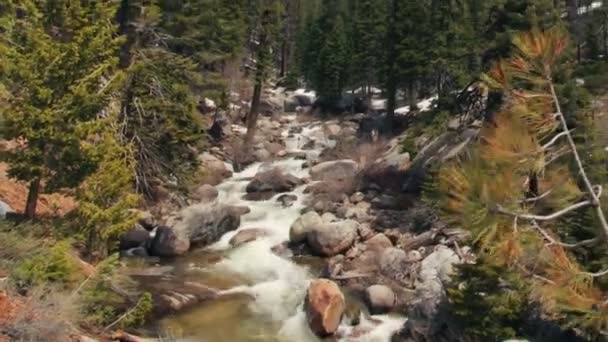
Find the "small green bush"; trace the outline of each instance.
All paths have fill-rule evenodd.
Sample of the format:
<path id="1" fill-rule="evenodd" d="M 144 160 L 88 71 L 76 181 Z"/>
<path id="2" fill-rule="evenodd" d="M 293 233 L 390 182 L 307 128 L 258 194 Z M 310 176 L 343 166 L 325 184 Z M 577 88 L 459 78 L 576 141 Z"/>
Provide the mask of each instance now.
<path id="1" fill-rule="evenodd" d="M 514 274 L 510 273 L 504 268 L 481 261 L 474 265 L 464 265 L 459 268 L 460 272 L 452 287 L 448 289 L 448 296 L 450 313 L 457 325 L 463 340 L 482 341 L 501 341 L 517 336 L 522 326 L 527 312 L 529 312 L 528 302 L 529 288 Z"/>
<path id="2" fill-rule="evenodd" d="M 70 255 L 70 244 L 65 241 L 61 241 L 50 248 L 42 247 L 35 254 L 20 261 L 16 265 L 11 274 L 12 279 L 21 287 L 29 287 L 42 285 L 48 283 L 54 283 L 62 285 L 67 285 L 75 283 L 78 279 L 78 268 L 73 257 Z"/>

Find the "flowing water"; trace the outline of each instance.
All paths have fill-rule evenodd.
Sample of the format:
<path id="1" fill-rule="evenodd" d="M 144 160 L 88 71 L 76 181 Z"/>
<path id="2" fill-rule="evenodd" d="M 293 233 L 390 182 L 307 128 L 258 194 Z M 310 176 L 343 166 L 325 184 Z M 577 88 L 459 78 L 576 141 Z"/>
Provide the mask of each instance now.
<path id="1" fill-rule="evenodd" d="M 241 199 L 246 193 L 245 189 L 250 179 L 261 169 L 277 167 L 298 177 L 308 177 L 308 170 L 301 167 L 305 161 L 287 157 L 268 164 L 257 163 L 234 175 L 218 186 L 219 194 L 218 200 L 222 203 L 248 206 L 251 212 L 242 217 L 241 225 L 237 231 L 227 233 L 215 244 L 203 250 L 195 251 L 175 263 L 181 278 L 197 281 L 222 290 L 224 294 L 220 299 L 204 304 L 197 308 L 167 318 L 160 322 L 163 333 L 182 341 L 295 341 L 299 342 L 318 341 L 308 328 L 302 307 L 308 283 L 319 274 L 319 263 L 309 260 L 290 260 L 278 256 L 271 251 L 272 247 L 288 240 L 290 226 L 299 217 L 304 206 L 304 185 L 291 192 L 299 198 L 291 207 L 284 208 L 275 200 L 279 195 L 267 201 L 248 201 Z M 325 138 L 319 123 L 298 124 L 292 115 L 289 126 L 304 125 L 300 134 L 289 135 L 287 128 L 283 134 L 288 152 L 302 152 L 301 147 L 311 139 L 315 140 L 315 148 L 306 152 L 314 156 L 319 154 L 322 149 L 335 143 Z M 357 329 L 365 328 L 369 331 L 355 338 L 343 337 L 343 341 L 388 341 L 392 333 L 401 327 L 404 319 L 399 317 L 373 316 L 373 320 L 365 319 L 362 314 L 362 321 Z M 229 246 L 229 241 L 238 231 L 249 228 L 262 228 L 270 232 L 267 236 L 235 248 Z M 353 328 L 344 323 L 340 328 L 340 336 L 350 336 Z M 221 261 L 214 263 L 210 262 L 218 254 L 222 255 Z"/>

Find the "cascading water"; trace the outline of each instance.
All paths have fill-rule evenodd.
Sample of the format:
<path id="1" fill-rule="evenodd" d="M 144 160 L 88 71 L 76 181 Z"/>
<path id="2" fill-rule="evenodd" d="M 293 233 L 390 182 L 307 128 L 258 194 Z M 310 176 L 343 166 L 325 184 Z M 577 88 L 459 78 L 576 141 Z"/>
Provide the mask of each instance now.
<path id="1" fill-rule="evenodd" d="M 237 173 L 217 187 L 219 193 L 218 202 L 249 207 L 251 211 L 242 217 L 241 225 L 237 231 L 227 233 L 216 243 L 200 253 L 220 253 L 224 256 L 220 262 L 210 265 L 205 263 L 206 259 L 196 252 L 183 259 L 184 278 L 197 280 L 224 289 L 222 298 L 193 310 L 165 319 L 162 323 L 164 332 L 174 336 L 183 336 L 182 341 L 295 341 L 299 342 L 318 341 L 307 326 L 305 314 L 302 307 L 309 282 L 315 278 L 314 269 L 281 257 L 271 251 L 271 247 L 289 240 L 289 227 L 300 216 L 305 200 L 304 185 L 291 192 L 299 198 L 287 209 L 275 200 L 279 195 L 267 201 L 248 201 L 243 199 L 248 181 L 260 170 L 267 167 L 273 168 L 277 167 L 300 178 L 309 177 L 308 170 L 301 167 L 304 161 L 288 157 L 268 164 L 256 163 Z M 323 148 L 336 143 L 325 138 L 319 123 L 307 123 L 300 134 L 290 135 L 287 130 L 283 133 L 288 153 L 302 152 L 301 147 L 313 138 L 316 147 L 306 152 L 316 157 Z M 368 332 L 355 338 L 344 337 L 343 341 L 389 341 L 391 334 L 402 326 L 405 319 L 385 316 L 373 316 L 375 323 L 363 318 L 359 328 L 369 326 Z M 261 228 L 267 231 L 267 236 L 234 248 L 228 242 L 239 231 L 251 228 Z M 350 336 L 353 328 L 343 324 L 340 328 L 341 336 Z M 295 117 L 289 117 L 291 127 L 296 126 Z"/>

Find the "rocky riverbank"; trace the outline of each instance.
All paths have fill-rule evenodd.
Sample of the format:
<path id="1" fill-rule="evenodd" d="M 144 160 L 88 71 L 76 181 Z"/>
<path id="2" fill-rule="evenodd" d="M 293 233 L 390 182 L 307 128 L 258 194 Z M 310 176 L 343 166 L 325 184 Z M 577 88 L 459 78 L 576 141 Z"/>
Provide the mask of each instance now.
<path id="1" fill-rule="evenodd" d="M 262 333 L 282 337 L 294 334 L 304 341 L 334 335 L 344 339 L 374 336 L 430 336 L 441 327 L 441 305 L 445 299 L 445 287 L 456 264 L 473 261 L 474 257 L 464 243 L 467 237 L 461 230 L 447 228 L 420 199 L 411 182 L 418 181 L 430 163 L 444 161 L 455 156 L 470 139 L 471 134 L 453 130 L 423 146 L 414 161 L 401 147 L 407 133 L 387 141 L 370 138 L 364 131 L 366 116 L 358 115 L 317 122 L 307 115 L 277 115 L 277 106 L 269 106 L 268 115 L 260 118 L 258 135 L 248 157 L 237 149 L 245 131 L 238 120 L 224 120 L 222 128 L 222 139 L 200 156 L 202 177 L 189 199 L 181 199 L 167 191 L 166 197 L 121 242 L 125 256 L 160 257 L 162 267 L 153 267 L 152 276 L 137 275 L 144 288 L 153 293 L 162 325 L 184 328 L 183 322 L 208 313 L 217 301 L 239 302 L 245 310 L 225 320 L 254 319 L 264 321 Z M 200 329 L 186 327 L 184 336 L 204 334 Z M 299 93 L 285 101 L 294 101 L 307 95 Z M 248 327 L 234 334 L 251 334 Z M 235 327 L 224 322 L 218 328 Z"/>

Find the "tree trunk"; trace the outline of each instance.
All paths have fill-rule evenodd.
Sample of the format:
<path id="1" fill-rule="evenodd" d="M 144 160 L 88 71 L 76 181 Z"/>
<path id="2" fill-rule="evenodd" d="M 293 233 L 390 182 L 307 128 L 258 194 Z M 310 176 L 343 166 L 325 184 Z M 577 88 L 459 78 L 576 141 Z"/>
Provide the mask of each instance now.
<path id="1" fill-rule="evenodd" d="M 41 182 L 40 178 L 36 178 L 32 180 L 29 186 L 28 196 L 27 197 L 25 211 L 25 215 L 27 219 L 34 220 L 36 215 L 37 202 L 38 200 L 40 189 L 40 184 Z"/>
<path id="2" fill-rule="evenodd" d="M 408 100 L 410 108 L 410 111 L 414 110 L 417 106 L 416 100 L 415 89 L 415 83 L 412 81 L 411 80 L 408 84 Z"/>
<path id="3" fill-rule="evenodd" d="M 252 144 L 255 134 L 257 126 L 257 121 L 259 113 L 259 107 L 261 96 L 263 84 L 263 77 L 260 75 L 263 75 L 263 66 L 258 66 L 255 85 L 251 108 L 248 114 L 247 119 L 247 132 L 245 140 L 245 146 L 249 148 Z"/>
<path id="4" fill-rule="evenodd" d="M 395 30 L 397 6 L 397 0 L 392 0 L 391 7 L 392 7 L 387 38 L 387 47 L 389 48 L 388 57 L 388 65 L 389 65 L 387 77 L 387 104 L 386 127 L 391 130 L 393 126 L 397 99 L 397 72 L 395 63 L 397 58 L 395 45 L 397 39 Z"/>

